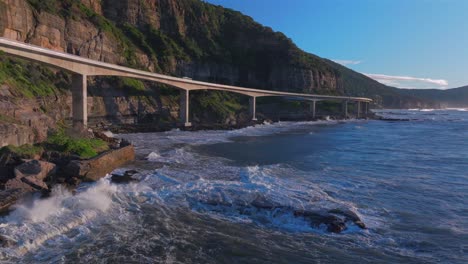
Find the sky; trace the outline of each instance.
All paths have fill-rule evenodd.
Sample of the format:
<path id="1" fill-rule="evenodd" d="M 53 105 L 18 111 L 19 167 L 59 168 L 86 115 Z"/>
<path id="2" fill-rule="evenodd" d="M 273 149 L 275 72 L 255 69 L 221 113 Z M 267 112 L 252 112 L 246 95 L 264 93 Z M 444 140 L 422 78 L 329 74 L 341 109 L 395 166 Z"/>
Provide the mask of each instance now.
<path id="1" fill-rule="evenodd" d="M 446 89 L 468 85 L 468 0 L 206 0 L 206 2 L 238 10 L 264 25 L 284 33 L 289 37 L 303 50 L 335 61 L 388 85 L 401 88 L 427 88 Z"/>

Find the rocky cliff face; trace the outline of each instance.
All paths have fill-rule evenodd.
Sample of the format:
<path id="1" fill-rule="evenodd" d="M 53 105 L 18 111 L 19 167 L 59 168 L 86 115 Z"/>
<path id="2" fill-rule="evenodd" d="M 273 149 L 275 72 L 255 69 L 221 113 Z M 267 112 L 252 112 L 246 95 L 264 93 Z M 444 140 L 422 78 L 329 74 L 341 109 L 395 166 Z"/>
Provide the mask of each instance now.
<path id="1" fill-rule="evenodd" d="M 303 67 L 307 65 L 292 65 L 295 55 L 283 54 L 289 50 L 297 47 L 281 35 L 263 27 L 252 21 L 244 29 L 236 23 L 245 18 L 231 11 L 205 4 L 195 0 L 129 0 L 111 1 L 81 0 L 81 4 L 77 6 L 54 3 L 68 1 L 50 1 L 54 7 L 55 13 L 47 9 L 39 10 L 25 0 L 0 0 L 0 34 L 8 38 L 107 62 L 128 65 L 133 63 L 124 54 L 131 51 L 137 66 L 153 71 L 158 70 L 158 65 L 165 73 L 205 80 L 214 80 L 230 84 L 236 84 L 259 88 L 311 92 L 343 91 L 339 76 L 317 58 L 307 55 L 305 59 L 314 61 L 319 67 Z M 146 49 L 127 32 L 123 31 L 124 38 L 130 35 L 130 43 L 126 43 L 120 34 L 106 27 L 107 20 L 121 27 L 139 30 L 145 37 L 152 30 L 167 39 L 170 44 L 175 43 L 184 55 L 171 54 L 167 55 L 165 50 L 156 50 L 154 55 Z M 203 55 L 192 54 L 191 49 L 203 49 L 217 46 L 219 55 L 203 51 Z M 69 8 L 70 15 L 62 15 L 64 8 Z M 230 43 L 226 48 L 222 42 Z M 102 22 L 95 22 L 99 16 Z M 206 41 L 209 46 L 203 47 Z M 172 49 L 163 45 L 162 48 Z M 256 34 L 259 29 L 261 34 Z"/>
<path id="2" fill-rule="evenodd" d="M 186 76 L 194 79 L 255 88 L 336 95 L 367 96 L 375 98 L 379 104 L 394 107 L 411 105 L 412 98 L 398 100 L 400 95 L 384 86 L 362 75 L 311 54 L 303 52 L 288 38 L 281 33 L 261 25 L 238 12 L 196 0 L 0 0 L 0 36 L 101 61 L 182 77 Z M 20 143 L 37 141 L 43 139 L 48 128 L 53 127 L 56 122 L 69 116 L 70 93 L 66 90 L 43 93 L 36 91 L 27 98 L 19 98 L 21 93 L 14 92 L 22 85 L 25 78 L 34 83 L 37 78 L 25 71 L 25 76 L 15 75 L 16 82 L 7 81 L 0 68 L 0 82 L 5 95 L 0 96 L 1 106 L 0 123 L 6 124 L 0 134 L 9 143 Z M 90 87 L 89 109 L 91 117 L 111 117 L 121 121 L 126 116 L 140 117 L 155 114 L 166 119 L 176 120 L 177 100 L 172 95 L 163 96 L 153 93 L 138 96 L 119 90 L 115 83 L 105 78 L 89 80 L 96 85 Z M 238 95 L 213 92 L 192 98 L 193 118 L 197 120 L 204 118 L 224 122 L 240 117 L 242 111 L 246 112 L 245 99 Z M 52 102 L 61 107 L 62 111 L 44 111 L 47 107 L 45 98 L 52 98 Z M 54 83 L 54 74 L 48 74 L 49 82 Z"/>

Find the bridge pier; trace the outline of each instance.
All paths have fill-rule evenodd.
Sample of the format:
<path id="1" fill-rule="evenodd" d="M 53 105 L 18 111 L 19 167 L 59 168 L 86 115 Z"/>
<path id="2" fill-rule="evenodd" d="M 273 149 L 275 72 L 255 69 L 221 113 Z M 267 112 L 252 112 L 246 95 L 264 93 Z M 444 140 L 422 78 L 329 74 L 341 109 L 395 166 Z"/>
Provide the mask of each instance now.
<path id="1" fill-rule="evenodd" d="M 256 98 L 255 96 L 251 96 L 249 99 L 249 111 L 252 118 L 252 121 L 257 121 L 256 114 Z"/>
<path id="2" fill-rule="evenodd" d="M 181 90 L 180 95 L 180 110 L 179 108 L 180 114 L 180 118 L 182 123 L 185 127 L 189 127 L 192 125 L 190 121 L 189 122 L 190 114 L 189 109 L 190 105 L 189 90 Z"/>
<path id="3" fill-rule="evenodd" d="M 343 104 L 344 114 L 346 120 L 348 117 L 348 101 L 344 101 Z"/>
<path id="4" fill-rule="evenodd" d="M 364 115 L 367 119 L 368 113 L 369 103 L 368 102 L 364 102 Z"/>
<path id="5" fill-rule="evenodd" d="M 358 101 L 356 102 L 357 106 L 357 111 L 356 115 L 357 119 L 359 119 L 361 114 L 361 105 L 360 101 Z"/>
<path id="6" fill-rule="evenodd" d="M 310 104 L 310 110 L 312 114 L 313 119 L 314 118 L 316 118 L 316 100 L 313 100 Z"/>
<path id="7" fill-rule="evenodd" d="M 72 86 L 71 90 L 72 94 L 72 111 L 73 129 L 80 131 L 86 128 L 87 126 L 87 77 L 86 75 L 76 74 L 72 74 Z"/>

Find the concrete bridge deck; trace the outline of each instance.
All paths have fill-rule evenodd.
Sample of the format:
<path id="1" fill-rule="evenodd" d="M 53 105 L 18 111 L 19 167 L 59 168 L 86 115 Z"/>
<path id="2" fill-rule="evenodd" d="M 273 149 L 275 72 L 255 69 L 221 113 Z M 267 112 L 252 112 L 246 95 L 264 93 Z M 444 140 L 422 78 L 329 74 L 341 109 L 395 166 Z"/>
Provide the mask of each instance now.
<path id="1" fill-rule="evenodd" d="M 358 117 L 360 113 L 360 104 L 364 102 L 366 110 L 372 100 L 368 98 L 358 97 L 334 96 L 286 92 L 256 89 L 211 83 L 193 80 L 185 78 L 180 78 L 144 71 L 134 69 L 113 64 L 97 61 L 66 53 L 54 51 L 40 47 L 15 41 L 0 37 L 0 50 L 10 55 L 16 56 L 24 59 L 41 63 L 68 71 L 73 73 L 72 84 L 72 92 L 73 102 L 72 111 L 74 126 L 87 127 L 87 107 L 86 103 L 87 93 L 87 76 L 116 76 L 134 78 L 161 83 L 177 88 L 181 90 L 181 120 L 186 126 L 190 125 L 189 118 L 189 92 L 196 90 L 214 90 L 231 92 L 245 95 L 250 97 L 250 110 L 253 121 L 256 119 L 256 97 L 279 96 L 298 99 L 302 99 L 313 102 L 313 113 L 315 113 L 315 101 L 322 100 L 338 101 L 349 102 L 356 102 L 358 106 Z"/>

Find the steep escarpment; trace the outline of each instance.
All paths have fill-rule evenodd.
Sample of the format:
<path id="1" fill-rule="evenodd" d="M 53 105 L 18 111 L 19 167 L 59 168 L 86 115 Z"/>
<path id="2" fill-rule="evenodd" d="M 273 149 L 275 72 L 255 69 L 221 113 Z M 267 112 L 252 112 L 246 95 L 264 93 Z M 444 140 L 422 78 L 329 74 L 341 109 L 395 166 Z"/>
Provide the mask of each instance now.
<path id="1" fill-rule="evenodd" d="M 367 96 L 376 99 L 377 106 L 405 107 L 414 104 L 421 106 L 426 103 L 409 95 L 399 95 L 392 89 L 337 64 L 301 50 L 285 35 L 263 26 L 239 12 L 195 0 L 0 0 L 0 35 L 12 39 L 97 60 L 180 77 L 184 76 L 199 80 L 256 88 L 322 94 Z M 110 120 L 139 119 L 173 121 L 177 118 L 177 92 L 160 85 L 125 79 L 104 78 L 90 78 L 89 106 L 91 118 L 101 116 Z M 56 114 L 39 110 L 45 108 L 40 102 L 48 98 L 63 102 L 69 101 L 69 75 L 65 72 L 54 70 L 43 71 L 38 65 L 32 72 L 30 64 L 2 56 L 3 68 L 11 68 L 3 71 L 3 77 L 0 81 L 4 94 L 1 99 L 13 108 L 23 109 L 20 102 L 35 106 L 38 111 L 24 109 L 29 116 L 40 115 L 51 119 L 50 126 L 59 119 L 66 119 L 69 115 L 68 103 L 63 103 L 63 110 Z M 245 119 L 247 99 L 241 96 L 219 92 L 210 92 L 192 96 L 192 118 L 196 121 L 232 123 L 232 120 Z M 5 114 L 4 120 L 13 119 L 22 126 L 36 123 L 29 117 L 18 119 L 16 115 Z M 48 126 L 30 130 L 39 141 Z M 39 78 L 43 83 L 37 85 Z"/>
<path id="2" fill-rule="evenodd" d="M 332 67 L 316 56 L 302 52 L 293 42 L 281 33 L 272 30 L 259 24 L 238 12 L 218 7 L 195 0 L 176 1 L 172 0 L 78 1 L 69 1 L 4 0 L 3 11 L 6 15 L 1 27 L 6 37 L 38 45 L 55 50 L 63 51 L 98 60 L 131 66 L 164 73 L 257 88 L 326 93 L 343 93 L 343 88 L 339 77 Z"/>

